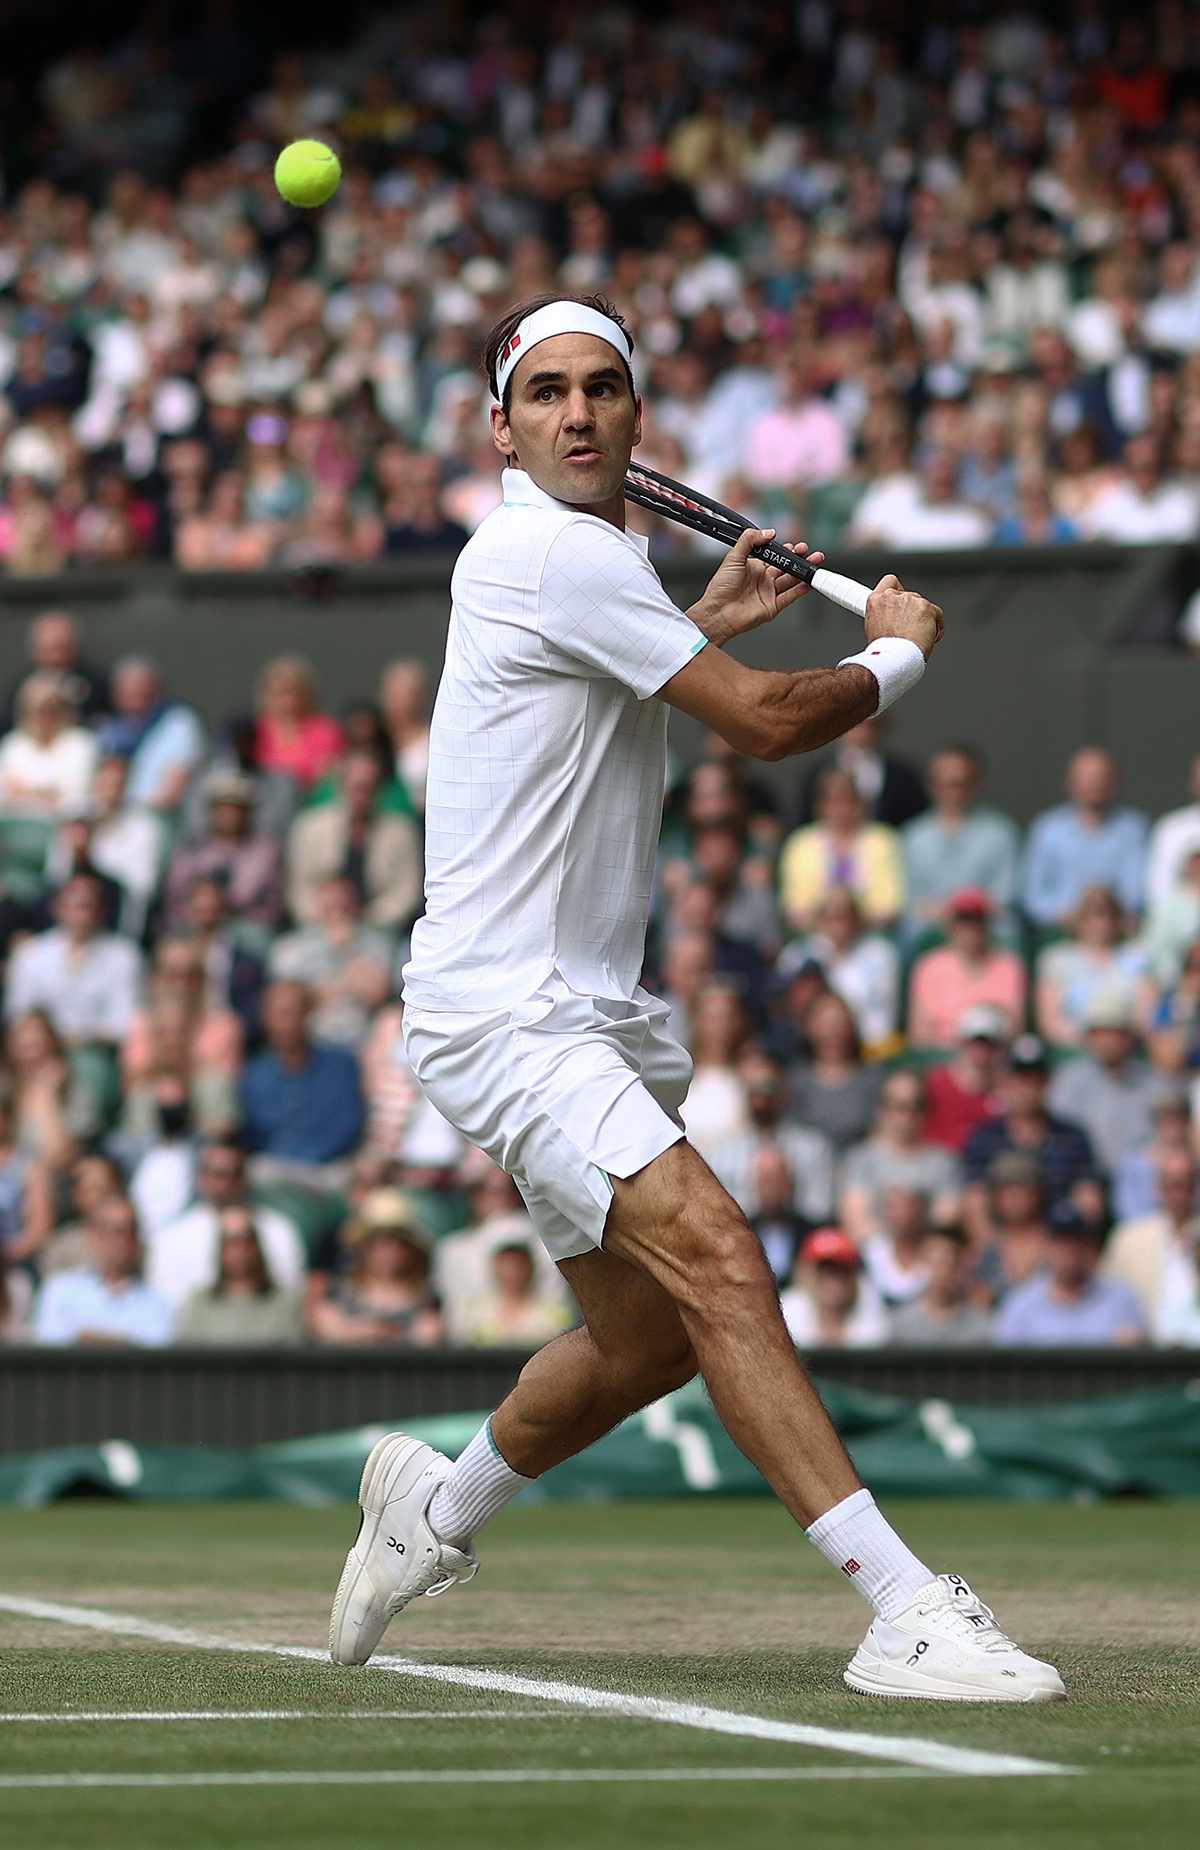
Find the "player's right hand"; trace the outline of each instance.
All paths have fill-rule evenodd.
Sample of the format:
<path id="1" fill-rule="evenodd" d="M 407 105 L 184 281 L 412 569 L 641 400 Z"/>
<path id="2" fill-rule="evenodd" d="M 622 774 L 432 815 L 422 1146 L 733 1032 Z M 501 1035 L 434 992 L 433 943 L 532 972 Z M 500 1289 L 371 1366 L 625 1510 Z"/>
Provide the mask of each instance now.
<path id="1" fill-rule="evenodd" d="M 866 639 L 868 643 L 884 637 L 895 637 L 913 641 L 928 659 L 943 636 L 944 618 L 942 609 L 918 593 L 905 590 L 895 574 L 886 574 L 873 590 L 868 602 L 865 623 Z"/>

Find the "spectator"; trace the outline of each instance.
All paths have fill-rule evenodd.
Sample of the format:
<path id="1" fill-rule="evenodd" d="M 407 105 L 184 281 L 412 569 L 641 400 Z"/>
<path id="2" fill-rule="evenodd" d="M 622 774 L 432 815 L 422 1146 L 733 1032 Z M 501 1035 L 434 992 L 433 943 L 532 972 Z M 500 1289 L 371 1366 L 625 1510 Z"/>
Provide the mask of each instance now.
<path id="1" fill-rule="evenodd" d="M 924 1243 L 930 1227 L 930 1197 L 925 1189 L 893 1184 L 884 1190 L 882 1211 L 875 1229 L 860 1246 L 866 1273 L 886 1308 L 891 1310 L 920 1296 L 929 1277 L 924 1266 Z"/>
<path id="2" fill-rule="evenodd" d="M 1141 1307 L 1152 1341 L 1159 1345 L 1200 1345 L 1200 1224 L 1197 1163 L 1190 1149 L 1163 1150 L 1157 1165 L 1158 1210 L 1118 1224 L 1104 1256 L 1104 1273 L 1132 1290 Z"/>
<path id="3" fill-rule="evenodd" d="M 659 994 L 668 1008 L 667 1031 L 682 1045 L 690 1047 L 693 1036 L 692 1025 L 700 995 L 716 974 L 716 948 L 713 935 L 704 931 L 685 929 L 674 932 L 669 938 L 663 952 Z"/>
<path id="4" fill-rule="evenodd" d="M 282 1211 L 265 1204 L 251 1204 L 246 1153 L 233 1139 L 213 1139 L 201 1143 L 196 1162 L 194 1201 L 178 1219 L 159 1229 L 147 1231 L 146 1271 L 148 1282 L 175 1307 L 181 1306 L 192 1293 L 209 1288 L 218 1271 L 221 1218 L 232 1210 L 244 1210 L 252 1215 L 256 1235 L 272 1284 L 284 1294 L 295 1294 L 303 1284 L 305 1252 L 295 1224 Z"/>
<path id="5" fill-rule="evenodd" d="M 111 1047 L 120 1042 L 128 1031 L 136 1004 L 141 974 L 141 957 L 132 943 L 100 930 L 102 892 L 98 881 L 88 873 L 73 876 L 59 894 L 54 909 L 58 925 L 23 942 L 10 960 L 5 1011 L 11 1021 L 38 1009 L 44 1012 L 63 1039 L 70 1044 L 95 1043 Z"/>
<path id="6" fill-rule="evenodd" d="M 920 1293 L 894 1310 L 890 1322 L 890 1340 L 897 1345 L 914 1348 L 984 1349 L 991 1341 L 991 1318 L 971 1302 L 969 1292 L 969 1242 L 965 1230 L 955 1222 L 931 1226 L 923 1236 L 919 1262 L 926 1279 Z"/>
<path id="7" fill-rule="evenodd" d="M 169 817 L 178 813 L 204 750 L 203 728 L 190 708 L 167 697 L 159 668 L 147 659 L 130 657 L 118 663 L 113 675 L 112 696 L 114 716 L 101 735 L 101 752 L 122 757 L 128 762 L 127 800 L 131 803 Z"/>
<path id="8" fill-rule="evenodd" d="M 812 929 L 820 903 L 834 887 L 842 887 L 852 892 L 869 924 L 888 926 L 904 907 L 903 869 L 895 832 L 883 824 L 867 823 L 855 783 L 848 773 L 832 768 L 823 773 L 816 796 L 816 822 L 795 831 L 784 843 L 780 863 L 781 906 L 790 927 L 797 932 Z"/>
<path id="9" fill-rule="evenodd" d="M 744 1128 L 714 1144 L 709 1158 L 718 1177 L 748 1217 L 753 1219 L 763 1208 L 756 1191 L 756 1164 L 766 1149 L 778 1150 L 793 1180 L 794 1195 L 787 1206 L 811 1225 L 826 1222 L 834 1206 L 834 1155 L 827 1137 L 787 1113 L 787 1087 L 782 1066 L 768 1053 L 752 1044 L 742 1053 L 737 1070 L 744 1097 L 748 1120 Z"/>
<path id="10" fill-rule="evenodd" d="M 1120 991 L 1111 996 L 1101 991 L 1092 998 L 1084 1018 L 1085 1050 L 1058 1070 L 1048 1097 L 1051 1108 L 1086 1131 L 1103 1169 L 1112 1174 L 1124 1156 L 1149 1143 L 1152 1135 L 1154 1105 L 1166 1088 L 1164 1081 L 1137 1052 L 1136 1020 L 1126 994 Z"/>
<path id="11" fill-rule="evenodd" d="M 901 839 L 905 870 L 906 915 L 915 927 L 942 922 L 947 902 L 963 889 L 983 889 L 1001 914 L 1007 912 L 1016 899 L 1019 851 L 1016 824 L 998 811 L 978 803 L 983 772 L 982 761 L 973 747 L 959 743 L 942 747 L 930 761 L 926 775 L 933 807 L 906 824 Z"/>
<path id="12" fill-rule="evenodd" d="M 1115 895 L 1109 887 L 1097 886 L 1087 888 L 1069 921 L 1070 937 L 1041 950 L 1036 965 L 1037 1029 L 1046 1040 L 1064 1048 L 1083 1045 L 1087 1013 L 1097 996 L 1125 996 L 1134 1019 L 1145 1026 L 1152 1003 L 1152 991 L 1146 972 L 1146 958 L 1141 945 L 1128 939 L 1128 926 Z"/>
<path id="13" fill-rule="evenodd" d="M 924 811 L 928 801 L 921 776 L 907 760 L 885 751 L 887 719 L 872 716 L 851 729 L 805 774 L 800 793 L 799 821 L 803 824 L 813 821 L 817 791 L 824 772 L 832 767 L 850 774 L 868 819 L 898 830 Z"/>
<path id="14" fill-rule="evenodd" d="M 813 933 L 787 946 L 776 965 L 781 975 L 798 963 L 813 960 L 821 967 L 830 989 L 847 1003 L 853 1012 L 868 1058 L 883 1058 L 895 1050 L 899 1003 L 899 961 L 894 945 L 879 933 L 867 931 L 854 894 L 845 887 L 831 887 L 816 909 Z"/>
<path id="15" fill-rule="evenodd" d="M 437 456 L 417 455 L 410 458 L 403 480 L 395 486 L 385 501 L 382 512 L 384 527 L 383 551 L 387 557 L 411 558 L 431 555 L 436 558 L 453 558 L 470 537 L 467 528 L 448 514 L 442 500 L 441 464 Z"/>
<path id="16" fill-rule="evenodd" d="M 1188 947 L 1177 981 L 1165 990 L 1159 998 L 1151 1018 L 1149 1041 L 1154 1064 L 1162 1072 L 1181 1075 L 1200 1066 L 1200 938 Z"/>
<path id="17" fill-rule="evenodd" d="M 51 1230 L 53 1216 L 52 1193 L 52 1171 L 49 1164 L 36 1161 L 18 1144 L 12 1101 L 6 1088 L 0 1088 L 0 1277 L 6 1267 L 37 1258 Z"/>
<path id="18" fill-rule="evenodd" d="M 366 1118 L 357 1062 L 349 1051 L 312 1040 L 309 1028 L 314 998 L 305 984 L 289 980 L 271 982 L 264 999 L 262 1018 L 267 1047 L 247 1063 L 241 1085 L 241 1104 L 244 1132 L 251 1151 L 287 1164 L 325 1166 L 352 1155 L 361 1138 Z"/>
<path id="19" fill-rule="evenodd" d="M 747 1104 L 736 1064 L 749 1036 L 745 1009 L 737 993 L 726 984 L 712 980 L 699 992 L 692 1022 L 691 1052 L 694 1060 L 694 1076 L 681 1112 L 690 1140 L 703 1154 L 715 1149 L 721 1142 L 743 1131 L 747 1123 Z"/>
<path id="20" fill-rule="evenodd" d="M 862 1278 L 860 1254 L 853 1241 L 837 1227 L 828 1227 L 812 1232 L 803 1243 L 789 1287 L 781 1293 L 780 1306 L 792 1341 L 799 1349 L 870 1348 L 884 1343 L 887 1332 L 886 1317 L 870 1285 Z"/>
<path id="21" fill-rule="evenodd" d="M 465 1342 L 471 1346 L 535 1350 L 570 1326 L 570 1315 L 560 1296 L 538 1288 L 533 1254 L 527 1241 L 512 1241 L 496 1248 L 491 1256 L 491 1284 L 488 1292 L 465 1307 L 460 1324 Z"/>
<path id="22" fill-rule="evenodd" d="M 790 1277 L 801 1241 L 812 1228 L 812 1223 L 796 1212 L 797 1178 L 782 1147 L 775 1142 L 763 1142 L 752 1159 L 749 1185 L 755 1205 L 747 1217 L 762 1246 L 777 1284 L 782 1285 Z"/>
<path id="23" fill-rule="evenodd" d="M 1195 1143 L 1190 1106 L 1185 1094 L 1164 1090 L 1153 1107 L 1154 1133 L 1150 1143 L 1124 1157 L 1117 1166 L 1113 1179 L 1113 1212 L 1118 1224 L 1154 1215 L 1161 1205 L 1159 1187 L 1161 1167 L 1167 1156 L 1195 1154 Z"/>
<path id="24" fill-rule="evenodd" d="M 909 999 L 909 1040 L 915 1047 L 948 1048 L 954 1043 L 961 1021 L 969 1012 L 982 1007 L 993 1010 L 1000 1019 L 1003 1038 L 1007 1039 L 1023 1024 L 1026 996 L 1025 965 L 1015 952 L 997 946 L 990 935 L 993 901 L 984 888 L 964 888 L 947 901 L 948 942 L 919 956 L 912 972 Z"/>
<path id="25" fill-rule="evenodd" d="M 411 923 L 421 903 L 423 874 L 418 835 L 410 818 L 381 812 L 377 805 L 382 781 L 379 766 L 371 754 L 348 754 L 342 766 L 340 794 L 335 802 L 302 812 L 293 824 L 288 839 L 288 896 L 290 911 L 301 926 L 320 922 L 318 894 L 323 883 L 336 873 L 344 873 L 353 883 L 370 925 L 400 929 Z"/>
<path id="26" fill-rule="evenodd" d="M 515 1241 L 530 1243 L 531 1225 L 513 1179 L 479 1151 L 470 1151 L 463 1168 L 469 1199 L 469 1224 L 439 1240 L 434 1252 L 434 1280 L 445 1318 L 448 1341 L 462 1342 L 464 1333 L 459 1318 L 466 1306 L 486 1293 L 491 1280 L 491 1257 L 500 1246 Z M 556 1266 L 539 1242 L 533 1247 L 540 1291 L 558 1292 L 565 1299 L 565 1284 Z"/>
<path id="27" fill-rule="evenodd" d="M 393 662 L 384 670 L 380 683 L 380 705 L 393 754 L 395 775 L 403 783 L 416 813 L 424 814 L 429 750 L 429 700 L 427 675 L 420 661 L 407 659 Z"/>
<path id="28" fill-rule="evenodd" d="M 246 944 L 238 924 L 231 919 L 227 883 L 219 875 L 196 877 L 188 897 L 186 921 L 178 935 L 193 942 L 198 947 L 203 970 L 207 1008 L 213 1011 L 232 1011 L 240 1020 L 246 1041 L 252 1043 L 258 1040 L 261 997 L 266 975 L 264 957 L 251 945 Z"/>
<path id="29" fill-rule="evenodd" d="M 1010 1293 L 997 1315 L 995 1339 L 999 1345 L 1012 1347 L 1133 1346 L 1146 1340 L 1147 1324 L 1137 1300 L 1128 1285 L 1099 1273 L 1103 1234 L 1066 1201 L 1051 1211 L 1048 1226 L 1047 1268 Z"/>
<path id="30" fill-rule="evenodd" d="M 972 1133 L 965 1151 L 966 1194 L 965 1213 L 974 1238 L 984 1238 L 987 1230 L 986 1206 L 983 1185 L 995 1157 L 1013 1151 L 1026 1152 L 1036 1162 L 1048 1203 L 1053 1205 L 1066 1197 L 1077 1180 L 1094 1173 L 1096 1165 L 1091 1143 L 1084 1128 L 1048 1111 L 1049 1057 L 1044 1044 L 1034 1035 L 1022 1035 L 1012 1045 L 1000 1091 L 1000 1110 Z"/>
<path id="31" fill-rule="evenodd" d="M 926 1195 L 938 1218 L 948 1218 L 957 1210 L 961 1176 L 957 1159 L 946 1149 L 926 1142 L 921 1135 L 925 1112 L 925 1089 L 920 1074 L 900 1069 L 885 1076 L 880 1094 L 878 1114 L 871 1137 L 848 1151 L 842 1170 L 840 1216 L 845 1232 L 861 1246 L 884 1224 L 887 1192 L 894 1188 L 916 1189 Z"/>
<path id="32" fill-rule="evenodd" d="M 993 1158 L 986 1175 L 986 1237 L 976 1244 L 971 1286 L 976 1300 L 988 1308 L 1003 1300 L 1010 1292 L 1044 1270 L 1047 1256 L 1046 1206 L 1045 1191 L 1036 1157 L 1026 1150 L 1010 1150 Z"/>
<path id="33" fill-rule="evenodd" d="M 343 746 L 342 731 L 333 719 L 319 710 L 316 676 L 309 662 L 297 656 L 281 656 L 268 663 L 259 681 L 256 765 L 265 772 L 290 776 L 303 790 L 313 787 L 341 756 Z"/>
<path id="34" fill-rule="evenodd" d="M 791 1111 L 798 1121 L 825 1135 L 839 1154 L 861 1141 L 873 1121 L 880 1084 L 880 1071 L 864 1065 L 860 1038 L 852 1012 L 841 999 L 827 992 L 817 995 L 804 1019 L 810 1054 L 795 1072 L 791 1092 Z"/>
<path id="35" fill-rule="evenodd" d="M 312 1308 L 312 1329 L 319 1342 L 359 1346 L 378 1345 L 428 1347 L 443 1340 L 443 1323 L 430 1280 L 430 1259 L 427 1241 L 416 1225 L 407 1198 L 397 1189 L 383 1189 L 367 1196 L 347 1234 L 352 1256 L 350 1272 L 333 1282 L 328 1297 Z"/>
<path id="36" fill-rule="evenodd" d="M 999 1087 L 1003 1055 L 1008 1038 L 1008 1023 L 1000 1011 L 986 1004 L 967 1009 L 957 1025 L 955 1056 L 945 1064 L 933 1067 L 925 1076 L 926 1096 L 925 1139 L 962 1155 L 974 1131 L 999 1110 Z"/>
<path id="37" fill-rule="evenodd" d="M 190 995 L 177 990 L 171 966 L 172 946 L 159 947 L 168 960 L 166 980 L 159 980 L 146 1010 L 139 1014 L 123 1053 L 124 1108 L 120 1130 L 122 1138 L 140 1153 L 161 1133 L 164 1109 L 169 1121 L 189 1130 L 193 1122 L 206 1135 L 229 1135 L 236 1127 L 238 1113 L 235 1072 L 222 1069 L 221 1057 L 206 1059 L 209 1048 L 222 1049 L 222 1042 L 233 1039 L 240 1053 L 240 1027 L 235 1017 L 206 1016 L 202 1008 L 202 990 L 196 982 Z M 183 948 L 191 958 L 194 948 L 185 942 Z M 195 979 L 200 978 L 199 965 L 193 965 Z"/>
<path id="38" fill-rule="evenodd" d="M 1146 902 L 1152 912 L 1166 901 L 1193 855 L 1200 850 L 1200 752 L 1192 757 L 1189 780 L 1190 803 L 1167 813 L 1158 820 L 1150 834 L 1146 880 Z"/>
<path id="39" fill-rule="evenodd" d="M 844 427 L 834 411 L 819 393 L 819 373 L 813 361 L 798 355 L 786 361 L 781 369 L 776 406 L 753 419 L 746 434 L 743 465 L 751 481 L 759 487 L 789 487 L 796 483 L 825 483 L 847 472 L 848 452 Z"/>
<path id="40" fill-rule="evenodd" d="M 1125 544 L 1166 544 L 1190 541 L 1196 537 L 1200 506 L 1193 488 L 1166 475 L 1159 437 L 1149 433 L 1129 437 L 1124 449 L 1124 474 L 1091 508 L 1081 529 L 1086 539 L 1116 541 Z"/>
<path id="41" fill-rule="evenodd" d="M 323 882 L 319 894 L 319 922 L 278 938 L 270 954 L 271 977 L 295 980 L 308 986 L 316 999 L 312 1030 L 322 1040 L 353 1048 L 363 1039 L 374 1012 L 386 1002 L 391 986 L 394 951 L 384 933 L 363 924 L 356 887 L 345 875 L 337 874 Z"/>
<path id="42" fill-rule="evenodd" d="M 17 1344 L 27 1340 L 29 1333 L 29 1319 L 33 1298 L 32 1287 L 27 1273 L 16 1266 L 9 1267 L 0 1256 L 0 1344 Z"/>
<path id="43" fill-rule="evenodd" d="M 45 1345 L 162 1346 L 170 1340 L 173 1314 L 167 1301 L 142 1281 L 140 1243 L 135 1212 L 129 1200 L 113 1195 L 98 1205 L 89 1232 L 89 1254 L 87 1264 L 56 1272 L 39 1290 L 34 1312 L 34 1340 Z"/>
<path id="44" fill-rule="evenodd" d="M 59 1173 L 59 1182 L 67 1187 L 67 1219 L 54 1227 L 51 1238 L 37 1256 L 38 1271 L 43 1281 L 56 1271 L 74 1268 L 87 1263 L 89 1255 L 89 1233 L 100 1204 L 113 1196 L 124 1199 L 127 1193 L 124 1171 L 113 1157 L 93 1152 L 74 1157 Z"/>
<path id="45" fill-rule="evenodd" d="M 725 940 L 751 947 L 762 957 L 771 957 L 777 950 L 781 935 L 768 864 L 747 854 L 746 825 L 728 820 L 715 820 L 697 825 L 692 829 L 692 861 L 696 876 L 710 887 L 716 902 L 716 929 Z"/>
<path id="46" fill-rule="evenodd" d="M 96 748 L 94 737 L 77 724 L 70 680 L 41 672 L 29 676 L 22 684 L 17 699 L 17 727 L 0 741 L 0 808 L 10 813 L 56 818 L 62 815 L 68 806 L 85 799 L 93 772 Z"/>
<path id="47" fill-rule="evenodd" d="M 1067 802 L 1038 816 L 1031 827 L 1024 870 L 1023 904 L 1039 927 L 1063 927 L 1090 887 L 1101 885 L 1113 890 L 1126 914 L 1139 915 L 1143 904 L 1147 821 L 1138 811 L 1116 805 L 1117 773 L 1112 755 L 1099 747 L 1084 747 L 1073 755 L 1067 770 Z"/>
<path id="48" fill-rule="evenodd" d="M 91 870 L 115 884 L 120 895 L 119 928 L 123 935 L 141 941 L 160 880 L 165 857 L 164 824 L 153 812 L 131 805 L 127 800 L 128 764 L 122 757 L 110 756 L 99 759 L 92 781 L 90 794 L 82 803 L 68 807 L 63 820 L 86 824 L 84 861 Z M 56 839 L 47 856 L 46 871 L 51 888 L 60 887 L 80 862 L 73 853 L 71 841 Z"/>
<path id="49" fill-rule="evenodd" d="M 145 1101 L 138 1135 L 114 1138 L 114 1146 L 123 1148 L 131 1165 L 128 1191 L 136 1209 L 145 1245 L 150 1246 L 161 1231 L 184 1214 L 192 1198 L 197 1158 L 197 1138 L 187 1083 L 173 1072 L 166 1071 L 156 1076 Z M 125 1119 L 129 1120 L 131 1101 L 127 1101 Z"/>
<path id="50" fill-rule="evenodd" d="M 167 922 L 176 928 L 185 920 L 190 892 L 197 879 L 218 874 L 225 882 L 230 905 L 241 919 L 275 930 L 282 915 L 282 860 L 279 840 L 254 831 L 255 790 L 252 780 L 236 769 L 218 770 L 206 777 L 204 787 L 207 806 L 207 833 L 193 846 L 179 849 L 172 860 L 167 887 Z"/>
<path id="51" fill-rule="evenodd" d="M 958 467 L 955 457 L 947 451 L 934 451 L 921 467 L 918 493 L 908 506 L 898 501 L 880 504 L 874 512 L 871 536 L 872 542 L 888 550 L 948 550 L 986 546 L 991 536 L 992 524 L 987 514 L 960 498 L 957 485 Z"/>
<path id="52" fill-rule="evenodd" d="M 673 982 L 684 981 L 692 1001 L 699 984 L 712 976 L 726 979 L 743 997 L 756 1020 L 763 1016 L 770 969 L 769 961 L 754 944 L 717 928 L 722 906 L 715 887 L 705 878 L 691 878 L 672 892 L 669 914 L 662 932 L 666 943 L 659 959 L 649 955 L 650 968 L 670 964 Z M 681 958 L 671 956 L 671 947 L 679 940 L 699 940 L 704 949 L 696 948 L 693 957 L 685 947 Z M 687 1003 L 677 991 L 672 994 L 669 1006 L 681 1008 L 680 1022 L 686 1018 Z M 768 903 L 774 905 L 767 892 Z"/>
<path id="53" fill-rule="evenodd" d="M 268 1347 L 296 1344 L 303 1339 L 303 1321 L 298 1297 L 273 1283 L 263 1255 L 253 1213 L 233 1206 L 220 1212 L 218 1227 L 219 1240 L 216 1279 L 210 1284 L 192 1291 L 183 1304 L 173 1333 L 176 1345 L 204 1345 Z"/>
<path id="54" fill-rule="evenodd" d="M 1079 530 L 1073 521 L 1055 507 L 1050 481 L 1042 474 L 1027 470 L 1019 480 L 1016 493 L 1016 510 L 998 520 L 993 536 L 993 543 L 1000 546 L 1059 545 L 1072 543 L 1080 538 Z"/>
<path id="55" fill-rule="evenodd" d="M 109 695 L 107 678 L 103 670 L 83 656 L 78 624 L 67 612 L 48 609 L 34 618 L 27 632 L 28 673 L 45 674 L 65 679 L 70 683 L 72 708 L 84 722 L 94 722 L 107 712 Z M 25 676 L 11 689 L 6 702 L 6 721 L 11 726 L 17 714 L 20 693 Z"/>

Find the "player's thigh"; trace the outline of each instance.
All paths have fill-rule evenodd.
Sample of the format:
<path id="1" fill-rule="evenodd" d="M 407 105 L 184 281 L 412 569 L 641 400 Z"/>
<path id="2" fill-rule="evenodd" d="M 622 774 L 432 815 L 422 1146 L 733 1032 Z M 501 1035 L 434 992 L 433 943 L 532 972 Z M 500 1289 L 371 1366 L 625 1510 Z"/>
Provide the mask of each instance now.
<path id="1" fill-rule="evenodd" d="M 559 1262 L 559 1268 L 579 1304 L 590 1337 L 603 1358 L 622 1373 L 636 1374 L 643 1372 L 678 1377 L 676 1385 L 695 1373 L 695 1358 L 676 1305 L 667 1290 L 645 1270 L 608 1251 L 599 1249 Z"/>
<path id="2" fill-rule="evenodd" d="M 605 1224 L 603 1250 L 648 1273 L 684 1309 L 725 1288 L 766 1289 L 774 1297 L 774 1285 L 762 1246 L 738 1205 L 693 1146 L 682 1138 L 643 1168 L 624 1180 L 612 1177 L 613 1198 Z"/>

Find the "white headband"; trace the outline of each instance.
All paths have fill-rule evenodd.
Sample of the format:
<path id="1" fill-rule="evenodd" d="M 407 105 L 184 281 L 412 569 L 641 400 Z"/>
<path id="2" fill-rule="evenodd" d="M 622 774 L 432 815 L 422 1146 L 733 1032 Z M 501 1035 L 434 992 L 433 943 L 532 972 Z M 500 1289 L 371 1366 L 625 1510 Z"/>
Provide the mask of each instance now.
<path id="1" fill-rule="evenodd" d="M 616 322 L 593 308 L 571 301 L 561 300 L 547 305 L 526 316 L 501 349 L 496 365 L 497 398 L 502 404 L 508 380 L 519 361 L 533 346 L 551 337 L 568 333 L 580 333 L 594 335 L 614 347 L 626 364 L 631 366 L 632 350 L 628 337 Z"/>

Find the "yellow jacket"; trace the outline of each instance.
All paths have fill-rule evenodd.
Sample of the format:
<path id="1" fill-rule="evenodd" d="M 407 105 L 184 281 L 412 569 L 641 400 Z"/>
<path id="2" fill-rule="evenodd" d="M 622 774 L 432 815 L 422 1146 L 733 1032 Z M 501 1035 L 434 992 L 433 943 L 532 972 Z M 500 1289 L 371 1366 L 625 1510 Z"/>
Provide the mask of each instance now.
<path id="1" fill-rule="evenodd" d="M 861 830 L 851 854 L 852 878 L 848 883 L 868 922 L 876 924 L 892 922 L 902 910 L 904 902 L 904 876 L 897 832 L 884 824 L 868 824 Z M 788 837 L 782 849 L 779 872 L 781 905 L 791 924 L 807 928 L 812 913 L 833 886 L 833 859 L 828 829 L 819 823 L 800 828 Z"/>

